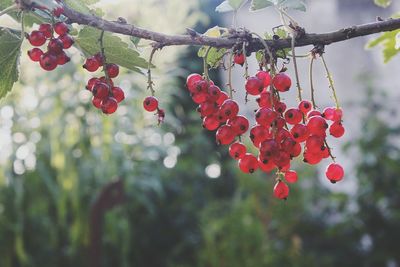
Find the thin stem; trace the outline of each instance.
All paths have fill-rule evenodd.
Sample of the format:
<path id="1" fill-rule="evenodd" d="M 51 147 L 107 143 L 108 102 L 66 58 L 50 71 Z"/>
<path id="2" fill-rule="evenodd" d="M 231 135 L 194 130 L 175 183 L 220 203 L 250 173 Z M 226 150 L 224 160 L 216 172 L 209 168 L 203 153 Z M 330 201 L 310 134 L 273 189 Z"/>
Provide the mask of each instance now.
<path id="1" fill-rule="evenodd" d="M 328 150 L 329 154 L 329 155 L 333 161 L 333 162 L 337 162 L 334 160 L 336 159 L 333 155 L 331 151 L 331 149 L 326 140 L 325 138 L 324 143 L 325 145 Z"/>
<path id="2" fill-rule="evenodd" d="M 205 56 L 203 58 L 203 75 L 208 81 L 209 79 L 208 66 L 207 59 L 210 49 L 211 51 L 211 46 L 209 46 L 206 51 Z"/>
<path id="3" fill-rule="evenodd" d="M 158 48 L 156 47 L 154 47 L 151 52 L 149 58 L 148 65 L 147 76 L 148 74 L 148 79 L 147 84 L 148 82 L 147 90 L 148 88 L 151 92 L 152 97 L 153 96 L 155 95 L 155 91 L 153 87 L 154 83 L 152 80 L 151 68 L 153 57 L 155 53 Z"/>
<path id="4" fill-rule="evenodd" d="M 17 10 L 18 8 L 17 4 L 14 4 L 10 6 L 1 11 L 0 12 L 0 16 L 4 15 L 10 12 Z"/>
<path id="5" fill-rule="evenodd" d="M 24 11 L 21 11 L 21 41 L 24 39 L 25 35 L 25 28 L 24 15 L 25 15 Z"/>
<path id="6" fill-rule="evenodd" d="M 103 43 L 104 35 L 105 31 L 101 31 L 101 33 L 98 41 L 99 41 L 100 48 L 100 52 L 102 57 L 103 63 L 103 72 L 104 72 L 107 84 L 109 86 L 109 90 L 111 90 L 111 86 L 112 87 L 110 82 L 111 78 L 110 80 L 108 73 L 106 69 L 107 63 L 107 61 L 105 53 L 104 42 Z"/>
<path id="7" fill-rule="evenodd" d="M 248 79 L 249 76 L 248 71 L 248 63 L 246 53 L 247 53 L 246 50 L 246 44 L 244 41 L 243 44 L 242 52 L 244 56 L 245 73 L 244 75 L 245 79 Z"/>
<path id="8" fill-rule="evenodd" d="M 315 59 L 312 55 L 310 62 L 309 67 L 309 77 L 310 83 L 311 97 L 311 101 L 314 109 L 317 108 L 315 101 L 315 97 L 314 93 L 315 93 L 313 81 L 313 64 Z"/>
<path id="9" fill-rule="evenodd" d="M 333 97 L 335 102 L 336 108 L 338 108 L 340 107 L 339 102 L 337 97 L 335 88 L 334 87 L 334 82 L 331 73 L 329 71 L 328 67 L 324 58 L 322 54 L 321 53 L 321 58 L 326 72 L 327 78 L 329 82 L 329 85 L 332 91 Z"/>
<path id="10" fill-rule="evenodd" d="M 230 98 L 233 99 L 233 94 L 234 90 L 232 84 L 232 71 L 233 61 L 234 53 L 232 49 L 230 55 L 229 59 L 228 76 L 228 83 Z"/>
<path id="11" fill-rule="evenodd" d="M 296 56 L 295 51 L 295 43 L 296 35 L 295 31 L 292 35 L 292 43 L 291 41 L 292 47 L 292 57 L 295 73 L 296 80 L 296 84 L 298 92 L 298 97 L 299 101 L 302 101 L 302 94 L 300 84 L 298 68 Z"/>
<path id="12" fill-rule="evenodd" d="M 297 26 L 298 24 L 293 17 L 292 17 L 283 9 L 279 9 L 279 12 L 283 15 L 287 17 L 293 25 L 293 26 Z"/>
<path id="13" fill-rule="evenodd" d="M 264 39 L 258 34 L 254 32 L 253 32 L 250 34 L 257 36 L 267 52 L 270 60 L 271 68 L 271 69 L 275 69 L 273 67 L 274 63 L 272 62 L 274 62 L 274 58 L 272 53 L 269 47 Z"/>

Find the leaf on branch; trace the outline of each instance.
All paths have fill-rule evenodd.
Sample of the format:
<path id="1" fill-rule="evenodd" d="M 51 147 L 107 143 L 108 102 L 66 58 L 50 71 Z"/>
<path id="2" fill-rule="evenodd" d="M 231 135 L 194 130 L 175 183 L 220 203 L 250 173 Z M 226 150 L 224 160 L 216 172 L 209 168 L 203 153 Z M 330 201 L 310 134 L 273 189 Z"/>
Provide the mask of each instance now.
<path id="1" fill-rule="evenodd" d="M 378 38 L 374 39 L 367 43 L 366 48 L 372 48 L 377 46 L 380 45 L 383 47 L 383 52 L 384 62 L 386 63 L 396 55 L 400 52 L 400 49 L 396 47 L 398 43 L 398 38 L 397 38 L 400 33 L 400 29 L 395 31 L 388 32 L 381 34 Z"/>
<path id="2" fill-rule="evenodd" d="M 62 6 L 59 3 L 54 0 L 24 0 L 22 1 L 28 3 L 33 3 L 39 6 L 45 7 L 49 9 L 49 10 L 53 10 L 57 8 L 59 8 Z"/>
<path id="3" fill-rule="evenodd" d="M 220 13 L 229 12 L 237 10 L 238 10 L 249 0 L 227 0 L 223 2 L 218 6 L 216 7 L 215 11 Z"/>
<path id="4" fill-rule="evenodd" d="M 225 48 L 221 48 L 221 49 L 213 47 L 209 49 L 209 46 L 203 46 L 199 49 L 198 54 L 198 56 L 203 58 L 207 55 L 206 61 L 208 65 L 214 68 L 218 67 L 220 62 L 225 54 L 226 50 Z M 214 27 L 209 29 L 203 34 L 210 37 L 218 37 L 222 36 L 228 32 L 228 29 L 222 27 L 216 26 Z M 209 50 L 208 55 L 207 52 L 208 48 Z"/>
<path id="5" fill-rule="evenodd" d="M 107 61 L 110 62 L 115 63 L 136 72 L 141 72 L 139 68 L 148 68 L 148 62 L 140 56 L 140 54 L 132 48 L 125 42 L 120 38 L 116 36 L 106 32 L 104 33 L 103 42 Z M 101 34 L 100 30 L 85 26 L 79 33 L 75 40 L 76 43 L 83 53 L 87 55 L 94 55 L 100 51 L 100 47 L 99 38 Z"/>
<path id="6" fill-rule="evenodd" d="M 306 5 L 305 0 L 252 0 L 251 6 L 250 9 L 251 11 L 255 11 L 263 9 L 271 6 L 275 6 L 279 8 L 286 9 L 291 9 L 303 11 L 306 11 Z"/>
<path id="7" fill-rule="evenodd" d="M 20 49 L 21 49 L 22 40 L 18 32 L 13 33 L 10 29 L 4 28 L 0 28 L 0 99 L 4 97 L 7 93 L 11 91 L 13 85 L 18 79 L 19 75 L 18 68 L 19 58 L 21 53 Z"/>
<path id="8" fill-rule="evenodd" d="M 374 3 L 378 6 L 385 8 L 391 5 L 392 1 L 393 0 L 374 0 Z"/>

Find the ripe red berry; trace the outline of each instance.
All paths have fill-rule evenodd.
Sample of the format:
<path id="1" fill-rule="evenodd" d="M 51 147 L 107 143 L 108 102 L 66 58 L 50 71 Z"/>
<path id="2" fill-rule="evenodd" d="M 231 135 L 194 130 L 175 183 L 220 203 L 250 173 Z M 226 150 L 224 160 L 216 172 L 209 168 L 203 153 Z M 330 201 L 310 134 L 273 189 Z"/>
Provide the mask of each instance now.
<path id="1" fill-rule="evenodd" d="M 275 197 L 277 198 L 286 200 L 289 194 L 289 187 L 285 183 L 280 180 L 275 184 L 273 191 Z"/>
<path id="2" fill-rule="evenodd" d="M 103 55 L 99 52 L 95 54 L 94 53 L 93 58 L 97 60 L 99 64 L 99 66 L 103 66 L 104 64 L 104 59 Z"/>
<path id="3" fill-rule="evenodd" d="M 298 179 L 298 177 L 297 172 L 292 170 L 289 170 L 285 172 L 285 180 L 290 183 L 296 183 Z"/>
<path id="4" fill-rule="evenodd" d="M 196 73 L 193 73 L 188 76 L 186 80 L 186 85 L 188 89 L 190 92 L 194 92 L 195 88 L 195 83 L 203 79 L 201 75 Z"/>
<path id="5" fill-rule="evenodd" d="M 242 67 L 245 61 L 245 57 L 243 53 L 239 53 L 241 54 L 235 54 L 234 57 L 234 63 L 237 64 L 242 65 Z"/>
<path id="6" fill-rule="evenodd" d="M 314 135 L 312 135 L 308 137 L 306 141 L 306 150 L 312 153 L 320 153 L 323 149 L 327 149 L 324 146 L 324 138 L 320 137 L 322 136 Z"/>
<path id="7" fill-rule="evenodd" d="M 43 32 L 34 30 L 36 31 L 32 31 L 28 37 L 27 37 L 32 46 L 42 46 L 46 41 L 46 37 Z"/>
<path id="8" fill-rule="evenodd" d="M 54 31 L 59 35 L 63 35 L 68 33 L 69 31 L 67 24 L 66 24 L 63 22 L 58 22 L 54 24 Z"/>
<path id="9" fill-rule="evenodd" d="M 264 88 L 269 86 L 271 82 L 271 77 L 269 73 L 265 71 L 264 71 L 261 70 L 256 73 L 256 77 L 260 79 L 263 83 L 263 86 Z"/>
<path id="10" fill-rule="evenodd" d="M 63 43 L 60 39 L 56 38 L 51 38 L 48 44 L 48 50 L 56 54 L 58 54 L 62 52 L 63 50 Z"/>
<path id="11" fill-rule="evenodd" d="M 211 85 L 210 87 L 209 85 L 208 92 L 208 101 L 217 101 L 220 96 L 221 92 L 220 88 L 219 87 L 215 85 Z"/>
<path id="12" fill-rule="evenodd" d="M 92 100 L 92 104 L 97 108 L 100 109 L 101 107 L 102 99 L 98 98 L 97 98 L 93 96 Z"/>
<path id="13" fill-rule="evenodd" d="M 258 164 L 258 160 L 255 156 L 250 153 L 247 153 L 241 157 L 238 162 L 239 167 L 242 172 L 247 173 L 253 173 L 257 170 L 259 166 Z"/>
<path id="14" fill-rule="evenodd" d="M 309 119 L 314 116 L 320 116 L 322 115 L 320 111 L 316 110 L 310 110 L 307 114 L 307 119 Z"/>
<path id="15" fill-rule="evenodd" d="M 276 90 L 280 91 L 281 92 L 285 92 L 289 90 L 291 86 L 291 80 L 289 76 L 284 73 L 278 73 L 272 80 L 272 84 Z"/>
<path id="16" fill-rule="evenodd" d="M 100 79 L 96 78 L 91 78 L 87 83 L 86 88 L 87 90 L 92 91 L 95 84 L 101 82 Z"/>
<path id="17" fill-rule="evenodd" d="M 231 126 L 225 125 L 224 125 L 220 127 L 219 128 L 216 133 L 216 141 L 218 145 L 226 145 L 231 143 L 234 141 L 235 135 L 233 131 Z"/>
<path id="18" fill-rule="evenodd" d="M 111 63 L 112 64 L 107 64 L 106 66 L 106 70 L 108 74 L 108 75 L 110 78 L 114 78 L 118 76 L 119 74 L 119 66 L 115 64 Z"/>
<path id="19" fill-rule="evenodd" d="M 49 39 L 52 37 L 52 29 L 53 29 L 51 24 L 45 23 L 41 23 L 39 27 L 39 31 L 43 33 L 46 38 Z"/>
<path id="20" fill-rule="evenodd" d="M 63 14 L 64 13 L 64 9 L 63 7 L 59 7 L 53 10 L 53 15 L 56 17 L 60 17 L 62 13 Z"/>
<path id="21" fill-rule="evenodd" d="M 28 51 L 28 55 L 32 61 L 38 62 L 43 54 L 43 51 L 41 49 L 37 48 L 34 48 Z"/>
<path id="22" fill-rule="evenodd" d="M 341 122 L 340 121 L 336 121 L 329 127 L 329 131 L 331 135 L 337 138 L 338 138 L 344 135 L 345 131 L 345 130 Z"/>
<path id="23" fill-rule="evenodd" d="M 342 110 L 340 108 L 336 109 L 337 108 L 327 107 L 329 108 L 325 108 L 322 114 L 323 117 L 328 120 L 333 121 L 340 121 L 342 118 Z"/>
<path id="24" fill-rule="evenodd" d="M 261 126 L 269 127 L 274 121 L 277 118 L 278 114 L 274 111 L 268 108 L 260 108 L 260 109 L 256 111 L 255 118 L 258 124 L 263 125 Z"/>
<path id="25" fill-rule="evenodd" d="M 44 70 L 49 71 L 54 70 L 57 66 L 57 56 L 52 53 L 47 52 L 43 54 L 40 59 L 40 65 Z"/>
<path id="26" fill-rule="evenodd" d="M 218 116 L 214 115 L 210 115 L 205 117 L 204 116 L 203 123 L 203 127 L 208 130 L 211 131 L 218 129 L 219 125 L 220 127 L 220 122 L 218 118 Z"/>
<path id="27" fill-rule="evenodd" d="M 312 105 L 310 101 L 304 100 L 300 102 L 298 107 L 301 112 L 305 115 L 307 115 L 310 110 L 312 109 Z"/>
<path id="28" fill-rule="evenodd" d="M 325 173 L 327 178 L 333 183 L 335 183 L 343 179 L 344 173 L 344 171 L 341 165 L 335 163 L 331 163 L 327 168 Z"/>
<path id="29" fill-rule="evenodd" d="M 292 125 L 297 124 L 301 122 L 303 118 L 302 114 L 300 110 L 295 108 L 290 108 L 292 109 L 288 109 L 285 113 L 285 121 L 286 119 L 287 123 L 292 124 Z"/>
<path id="30" fill-rule="evenodd" d="M 218 99 L 217 98 L 216 102 L 218 105 L 222 105 L 224 101 L 228 99 L 229 97 L 227 93 L 223 91 L 221 91 L 221 92 Z"/>
<path id="31" fill-rule="evenodd" d="M 238 115 L 239 110 L 239 106 L 236 101 L 229 99 L 228 99 L 224 101 L 219 110 L 219 116 L 221 121 L 226 121 L 233 118 Z"/>
<path id="32" fill-rule="evenodd" d="M 125 99 L 124 91 L 119 87 L 112 87 L 112 91 L 111 89 L 112 95 L 117 101 L 119 103 Z"/>
<path id="33" fill-rule="evenodd" d="M 84 68 L 90 72 L 94 72 L 97 71 L 100 66 L 98 61 L 93 57 L 88 57 L 90 58 L 87 58 L 84 65 L 83 64 L 83 68 Z"/>
<path id="34" fill-rule="evenodd" d="M 264 159 L 269 159 L 273 156 L 279 152 L 279 144 L 273 139 L 267 139 L 260 144 L 259 148 L 260 156 Z"/>
<path id="35" fill-rule="evenodd" d="M 258 148 L 260 144 L 261 143 L 271 137 L 271 133 L 268 130 L 268 129 L 263 126 L 259 125 L 256 125 L 252 127 L 250 131 L 250 138 L 254 145 L 254 146 Z"/>
<path id="36" fill-rule="evenodd" d="M 63 48 L 66 49 L 70 48 L 73 44 L 74 42 L 73 38 L 69 35 L 68 34 L 64 34 L 64 35 L 59 36 L 59 38 L 62 42 L 63 44 Z"/>
<path id="37" fill-rule="evenodd" d="M 259 159 L 259 167 L 262 171 L 266 173 L 270 173 L 272 170 L 276 168 L 276 166 L 272 160 L 267 159 L 263 159 L 263 158 L 259 156 L 258 161 Z"/>
<path id="38" fill-rule="evenodd" d="M 284 113 L 287 107 L 285 103 L 278 101 L 279 102 L 275 103 L 274 107 L 276 111 L 282 114 Z"/>
<path id="39" fill-rule="evenodd" d="M 150 112 L 155 111 L 158 107 L 158 99 L 153 96 L 149 96 L 145 98 L 143 102 L 143 106 L 145 110 Z"/>
<path id="40" fill-rule="evenodd" d="M 308 138 L 309 134 L 308 127 L 303 124 L 297 124 L 295 125 L 294 125 L 290 131 L 290 132 L 295 140 L 298 142 L 303 142 Z"/>
<path id="41" fill-rule="evenodd" d="M 243 143 L 239 142 L 234 142 L 236 143 L 231 144 L 229 148 L 229 153 L 231 157 L 237 160 L 238 160 L 246 154 L 246 147 Z"/>
<path id="42" fill-rule="evenodd" d="M 70 57 L 63 51 L 62 51 L 58 54 L 57 55 L 57 64 L 59 65 L 63 65 L 70 61 Z"/>
<path id="43" fill-rule="evenodd" d="M 101 104 L 101 108 L 104 114 L 110 114 L 114 113 L 117 109 L 118 108 L 118 104 L 116 99 L 112 97 L 107 97 L 109 98 L 104 99 Z"/>
<path id="44" fill-rule="evenodd" d="M 106 84 L 102 82 L 97 82 L 93 87 L 93 91 L 92 89 L 93 94 L 96 98 L 103 99 L 104 99 L 108 98 L 109 94 L 109 86 Z"/>
<path id="45" fill-rule="evenodd" d="M 243 116 L 239 115 L 232 118 L 227 121 L 227 125 L 231 126 L 236 135 L 241 135 L 248 131 L 249 126 L 249 122 L 247 118 Z"/>
<path id="46" fill-rule="evenodd" d="M 258 95 L 262 92 L 263 88 L 263 81 L 256 77 L 249 77 L 246 82 L 245 87 L 246 90 L 248 94 L 253 95 Z"/>
<path id="47" fill-rule="evenodd" d="M 307 123 L 307 127 L 311 135 L 312 134 L 316 135 L 325 136 L 326 134 L 326 130 L 328 127 L 328 125 L 325 119 L 319 116 L 314 116 L 310 118 Z"/>

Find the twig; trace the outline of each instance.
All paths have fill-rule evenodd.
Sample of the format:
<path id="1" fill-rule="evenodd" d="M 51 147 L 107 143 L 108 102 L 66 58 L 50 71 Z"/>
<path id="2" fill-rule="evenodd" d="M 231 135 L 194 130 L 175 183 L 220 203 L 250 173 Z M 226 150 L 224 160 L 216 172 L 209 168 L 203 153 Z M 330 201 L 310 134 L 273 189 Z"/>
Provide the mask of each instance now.
<path id="1" fill-rule="evenodd" d="M 338 108 L 340 107 L 339 102 L 337 97 L 335 88 L 334 87 L 334 82 L 331 73 L 330 73 L 325 60 L 323 56 L 323 54 L 320 55 L 325 69 L 327 77 L 329 83 L 329 87 L 331 88 L 333 96 L 335 102 L 336 108 Z"/>
<path id="2" fill-rule="evenodd" d="M 315 101 L 315 97 L 314 93 L 315 93 L 313 82 L 313 68 L 314 56 L 311 56 L 311 58 L 309 66 L 309 77 L 310 83 L 311 97 L 311 101 L 314 109 L 317 108 Z"/>

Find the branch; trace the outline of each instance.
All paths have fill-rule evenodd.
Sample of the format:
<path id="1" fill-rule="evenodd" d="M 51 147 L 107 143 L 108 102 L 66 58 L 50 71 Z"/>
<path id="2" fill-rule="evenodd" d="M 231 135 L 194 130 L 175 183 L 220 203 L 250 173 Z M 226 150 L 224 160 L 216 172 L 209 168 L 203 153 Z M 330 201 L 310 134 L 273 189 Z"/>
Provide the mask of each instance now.
<path id="1" fill-rule="evenodd" d="M 94 15 L 88 14 L 84 14 L 65 6 L 65 10 L 64 14 L 69 18 L 70 22 L 94 27 L 106 31 L 136 37 L 153 41 L 158 43 L 162 46 L 188 45 L 201 46 L 205 45 L 215 47 L 232 48 L 240 42 L 245 41 L 249 43 L 248 50 L 252 52 L 265 48 L 258 38 L 253 38 L 244 32 L 235 32 L 228 36 L 219 38 L 206 36 L 198 33 L 192 30 L 188 30 L 188 35 L 169 35 L 144 29 L 127 23 L 123 20 L 117 21 L 108 21 Z M 295 47 L 311 45 L 327 45 L 362 36 L 383 32 L 392 31 L 400 28 L 400 19 L 387 19 L 389 20 L 375 22 L 366 24 L 349 27 L 332 32 L 319 34 L 311 33 L 306 33 L 297 38 L 295 43 Z M 291 38 L 275 40 L 266 40 L 267 45 L 277 50 L 291 47 Z"/>

